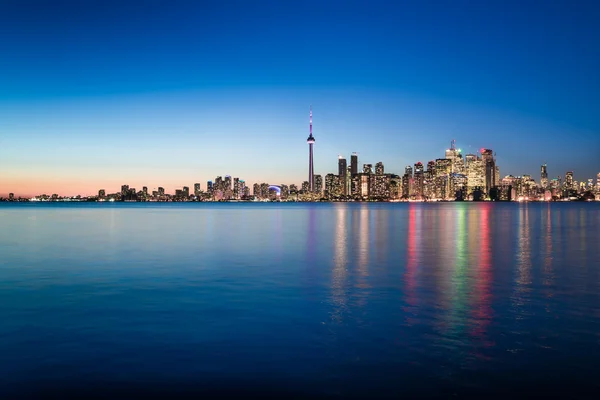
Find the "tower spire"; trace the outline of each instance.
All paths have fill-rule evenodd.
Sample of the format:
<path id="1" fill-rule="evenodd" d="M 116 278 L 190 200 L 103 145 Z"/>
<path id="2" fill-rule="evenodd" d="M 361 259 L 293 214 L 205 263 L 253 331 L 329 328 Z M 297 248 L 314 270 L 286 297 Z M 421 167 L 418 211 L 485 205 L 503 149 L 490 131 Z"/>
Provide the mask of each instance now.
<path id="1" fill-rule="evenodd" d="M 312 105 L 310 105 L 310 115 L 309 113 L 310 117 L 310 136 L 312 136 Z"/>

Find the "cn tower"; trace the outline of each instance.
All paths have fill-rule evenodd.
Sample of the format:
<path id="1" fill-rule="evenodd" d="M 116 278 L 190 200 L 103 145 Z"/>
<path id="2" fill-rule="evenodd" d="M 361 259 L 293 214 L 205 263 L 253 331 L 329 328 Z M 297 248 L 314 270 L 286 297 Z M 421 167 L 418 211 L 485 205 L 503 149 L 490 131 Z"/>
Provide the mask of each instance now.
<path id="1" fill-rule="evenodd" d="M 310 107 L 310 133 L 307 142 L 309 145 L 309 177 L 308 179 L 310 191 L 313 192 L 314 190 L 314 179 L 313 156 L 313 145 L 315 141 L 312 132 L 312 104 Z"/>

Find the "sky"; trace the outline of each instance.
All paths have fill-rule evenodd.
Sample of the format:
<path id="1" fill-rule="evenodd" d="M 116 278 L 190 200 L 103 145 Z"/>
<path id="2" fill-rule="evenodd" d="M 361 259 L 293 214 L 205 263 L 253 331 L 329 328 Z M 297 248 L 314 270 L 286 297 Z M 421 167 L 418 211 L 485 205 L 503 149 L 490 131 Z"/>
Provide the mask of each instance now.
<path id="1" fill-rule="evenodd" d="M 152 189 L 162 185 L 168 192 L 200 182 L 203 188 L 218 175 L 239 177 L 251 185 L 256 182 L 299 184 L 308 177 L 308 112 L 314 107 L 315 174 L 337 173 L 337 156 L 358 152 L 359 164 L 383 162 L 387 172 L 402 174 L 406 165 L 442 158 L 453 138 L 465 154 L 484 147 L 494 149 L 502 176 L 530 174 L 539 179 L 540 164 L 547 163 L 551 178 L 574 170 L 576 180 L 595 177 L 600 171 L 600 1 L 461 1 L 260 1 L 131 1 L 1 0 L 0 5 L 0 196 L 50 194 L 71 195 L 119 192 L 121 184 Z"/>

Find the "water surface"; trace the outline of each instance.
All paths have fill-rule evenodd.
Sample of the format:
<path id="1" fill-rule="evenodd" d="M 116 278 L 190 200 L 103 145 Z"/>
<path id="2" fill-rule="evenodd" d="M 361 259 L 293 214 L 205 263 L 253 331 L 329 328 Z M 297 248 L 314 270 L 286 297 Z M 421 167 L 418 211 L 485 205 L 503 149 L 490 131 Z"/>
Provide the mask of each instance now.
<path id="1" fill-rule="evenodd" d="M 16 204 L 0 203 L 0 393 L 11 397 L 73 389 L 78 396 L 86 391 L 152 390 L 229 391 L 238 390 L 321 396 L 369 395 L 448 396 L 512 394 L 519 388 L 580 396 L 588 389 L 599 390 L 597 372 L 600 367 L 600 203 L 507 204 L 485 203 L 408 204 L 252 204 L 240 203 Z"/>

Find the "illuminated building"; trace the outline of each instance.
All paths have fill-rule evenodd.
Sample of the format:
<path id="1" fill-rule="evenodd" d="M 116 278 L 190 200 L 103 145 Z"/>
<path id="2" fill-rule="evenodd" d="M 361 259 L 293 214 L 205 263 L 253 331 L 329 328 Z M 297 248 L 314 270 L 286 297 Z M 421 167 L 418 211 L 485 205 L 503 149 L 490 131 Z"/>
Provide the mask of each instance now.
<path id="1" fill-rule="evenodd" d="M 164 196 L 165 194 L 165 189 L 162 187 L 158 187 L 158 195 L 160 196 Z"/>
<path id="2" fill-rule="evenodd" d="M 245 198 L 249 198 L 250 196 L 250 188 L 248 186 L 244 186 L 244 196 Z"/>
<path id="3" fill-rule="evenodd" d="M 14 197 L 14 193 L 9 193 L 9 200 L 12 201 L 13 201 L 15 196 Z"/>
<path id="4" fill-rule="evenodd" d="M 451 173 L 449 177 L 450 183 L 449 181 L 450 193 L 448 193 L 448 198 L 459 200 L 466 200 L 468 195 L 468 179 L 467 175 L 455 173 Z"/>
<path id="5" fill-rule="evenodd" d="M 330 200 L 336 197 L 338 184 L 340 177 L 333 174 L 334 173 L 330 173 L 325 176 L 325 198 Z"/>
<path id="6" fill-rule="evenodd" d="M 442 200 L 446 200 L 453 199 L 454 195 L 451 194 L 450 187 L 450 181 L 449 176 L 452 172 L 452 160 L 445 158 L 441 159 L 436 159 L 435 163 L 434 184 L 434 188 L 433 192 L 435 198 Z"/>
<path id="7" fill-rule="evenodd" d="M 264 199 L 270 198 L 269 197 L 269 184 L 267 183 L 261 183 L 260 186 L 260 197 Z"/>
<path id="8" fill-rule="evenodd" d="M 241 194 L 240 189 L 240 182 L 239 178 L 235 177 L 234 179 L 233 177 L 233 189 L 232 193 L 233 199 L 240 199 Z"/>
<path id="9" fill-rule="evenodd" d="M 304 193 L 306 193 L 310 191 L 310 185 L 308 181 L 304 181 L 303 183 L 302 181 L 301 191 Z"/>
<path id="10" fill-rule="evenodd" d="M 122 185 L 121 188 L 121 195 L 123 196 L 127 196 L 129 192 L 129 185 Z"/>
<path id="11" fill-rule="evenodd" d="M 313 192 L 315 188 L 314 187 L 314 177 L 313 154 L 313 146 L 315 142 L 315 138 L 313 137 L 312 128 L 312 105 L 310 108 L 310 133 L 307 142 L 309 145 L 309 178 L 308 176 L 309 187 L 307 191 Z"/>
<path id="12" fill-rule="evenodd" d="M 496 186 L 495 176 L 496 174 L 496 164 L 494 155 L 492 149 L 480 149 L 481 158 L 484 163 L 485 173 L 485 189 L 484 191 L 487 196 L 492 188 Z"/>
<path id="13" fill-rule="evenodd" d="M 289 197 L 290 191 L 288 186 L 284 184 L 283 184 L 281 185 L 280 186 L 281 190 L 280 191 L 280 198 L 283 200 L 287 200 Z"/>
<path id="14" fill-rule="evenodd" d="M 412 166 L 408 165 L 405 168 L 405 175 L 407 175 L 412 178 L 413 176 L 413 170 Z"/>
<path id="15" fill-rule="evenodd" d="M 574 188 L 574 176 L 572 171 L 568 171 L 570 172 L 566 172 L 565 177 L 565 189 L 569 190 Z"/>
<path id="16" fill-rule="evenodd" d="M 297 185 L 293 184 L 291 184 L 289 188 L 290 192 L 290 194 L 297 194 L 298 192 L 298 190 Z"/>
<path id="17" fill-rule="evenodd" d="M 596 184 L 596 191 L 599 195 L 600 193 L 600 171 L 597 175 Z"/>
<path id="18" fill-rule="evenodd" d="M 360 197 L 363 199 L 368 199 L 369 195 L 369 182 L 370 184 L 369 175 L 371 174 L 365 173 L 361 174 L 358 174 L 359 180 L 360 193 Z"/>
<path id="19" fill-rule="evenodd" d="M 106 194 L 104 189 L 100 189 L 98 193 L 98 197 L 100 198 L 104 198 L 106 195 Z"/>
<path id="20" fill-rule="evenodd" d="M 253 195 L 258 198 L 260 198 L 260 185 L 257 183 L 256 182 L 253 186 Z"/>
<path id="21" fill-rule="evenodd" d="M 189 187 L 185 186 L 184 185 L 182 192 L 183 196 L 187 198 L 188 196 L 189 198 Z"/>
<path id="22" fill-rule="evenodd" d="M 357 174 L 358 172 L 358 157 L 356 152 L 353 152 L 351 156 L 351 163 L 350 167 L 351 171 L 351 176 L 353 176 Z"/>
<path id="23" fill-rule="evenodd" d="M 414 164 L 414 192 L 413 197 L 417 200 L 422 200 L 424 193 L 423 188 L 424 190 L 424 168 L 422 162 L 418 162 Z"/>
<path id="24" fill-rule="evenodd" d="M 148 188 L 145 186 L 144 185 L 142 189 L 142 193 L 144 196 L 148 196 Z"/>
<path id="25" fill-rule="evenodd" d="M 363 164 L 363 173 L 366 174 L 371 174 L 372 172 L 372 164 Z"/>
<path id="26" fill-rule="evenodd" d="M 382 162 L 377 162 L 375 166 L 375 174 L 378 175 L 383 175 L 384 173 L 384 166 Z"/>
<path id="27" fill-rule="evenodd" d="M 368 179 L 368 198 L 374 200 L 388 200 L 390 196 L 390 175 L 380 174 L 372 174 L 370 175 L 365 175 Z"/>
<path id="28" fill-rule="evenodd" d="M 452 140 L 450 149 L 447 149 L 445 153 L 445 158 L 450 160 L 451 166 L 451 173 L 455 173 L 464 174 L 465 170 L 464 169 L 464 162 L 462 157 L 461 150 L 456 148 L 455 141 L 456 140 Z"/>
<path id="29" fill-rule="evenodd" d="M 480 191 L 485 194 L 486 186 L 486 165 L 483 160 L 474 155 L 471 154 L 466 156 L 466 163 L 468 183 L 468 196 L 470 197 L 474 196 L 477 191 Z"/>
<path id="30" fill-rule="evenodd" d="M 546 189 L 548 186 L 548 181 L 547 166 L 546 164 L 542 164 L 541 167 L 540 186 L 544 189 Z"/>
<path id="31" fill-rule="evenodd" d="M 348 171 L 346 159 L 344 158 L 340 155 L 338 159 L 338 172 L 339 182 L 342 189 L 342 194 L 345 195 L 347 194 L 347 189 L 346 191 L 347 186 L 346 182 L 347 180 L 347 173 Z"/>
<path id="32" fill-rule="evenodd" d="M 411 182 L 412 178 L 409 174 L 405 173 L 402 178 L 401 183 L 401 198 L 405 199 L 409 199 L 411 194 L 410 187 L 411 189 Z M 412 172 L 412 167 L 411 170 Z"/>
<path id="33" fill-rule="evenodd" d="M 211 181 L 207 181 L 207 194 L 208 192 L 211 196 L 213 192 L 213 182 Z"/>
<path id="34" fill-rule="evenodd" d="M 321 175 L 314 175 L 314 193 L 318 194 L 316 195 L 321 195 L 323 190 L 323 179 Z"/>

